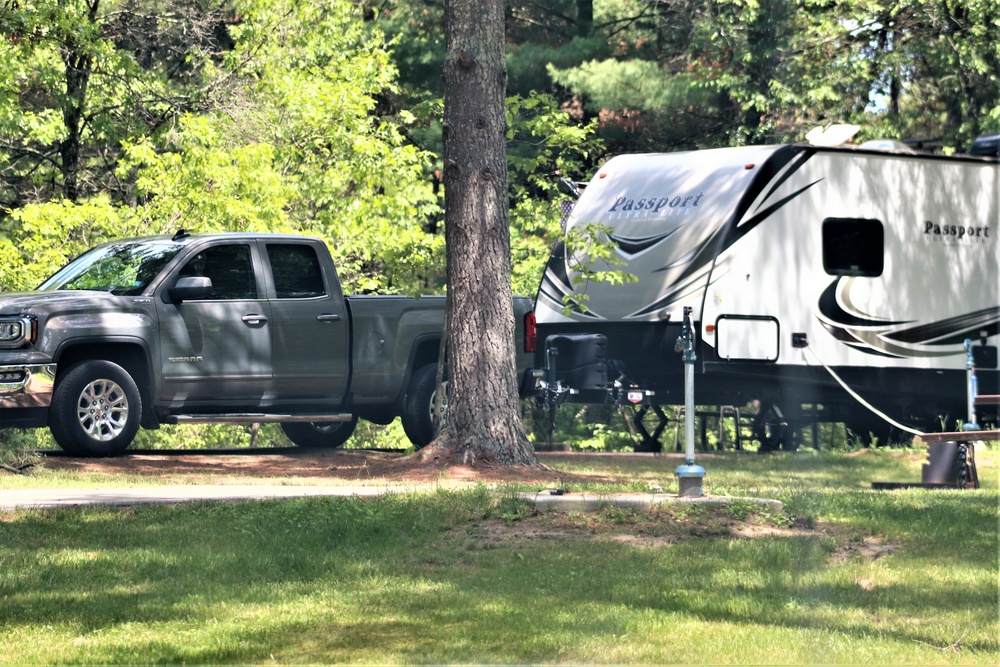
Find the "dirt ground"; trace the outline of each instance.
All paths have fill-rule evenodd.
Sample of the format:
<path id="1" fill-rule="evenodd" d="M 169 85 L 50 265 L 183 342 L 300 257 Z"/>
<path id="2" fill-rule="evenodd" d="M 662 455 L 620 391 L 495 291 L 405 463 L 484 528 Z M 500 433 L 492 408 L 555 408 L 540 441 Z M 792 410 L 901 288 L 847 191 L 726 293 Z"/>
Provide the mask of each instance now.
<path id="1" fill-rule="evenodd" d="M 191 484 L 250 479 L 276 481 L 293 478 L 299 483 L 359 485 L 368 484 L 412 486 L 475 483 L 493 484 L 515 482 L 546 488 L 566 487 L 584 479 L 545 467 L 546 454 L 541 455 L 542 468 L 484 466 L 470 466 L 442 460 L 419 461 L 416 456 L 392 452 L 349 450 L 312 451 L 288 449 L 264 453 L 259 450 L 252 452 L 196 453 L 143 451 L 115 458 L 87 459 L 57 455 L 46 457 L 44 464 L 47 468 L 102 474 L 128 474 L 151 477 L 174 483 Z M 639 512 L 626 524 L 598 521 L 581 515 L 565 516 L 561 512 L 538 515 L 511 524 L 498 519 L 480 522 L 471 538 L 485 543 L 540 539 L 564 539 L 584 535 L 590 538 L 623 541 L 637 546 L 656 547 L 695 537 L 742 538 L 821 536 L 835 539 L 838 545 L 831 555 L 832 563 L 842 562 L 856 556 L 873 560 L 898 550 L 900 545 L 872 536 L 850 539 L 833 525 L 822 523 L 803 525 L 797 521 L 790 526 L 761 523 L 759 517 L 741 520 L 728 517 L 724 512 L 713 514 L 702 523 L 664 521 L 662 517 L 643 518 Z M 587 481 L 612 481 L 588 474 Z"/>
<path id="2" fill-rule="evenodd" d="M 420 461 L 414 456 L 400 453 L 359 450 L 296 450 L 260 451 L 249 453 L 156 452 L 148 450 L 113 458 L 91 459 L 55 455 L 47 457 L 44 464 L 47 468 L 114 474 L 158 475 L 202 477 L 229 476 L 261 478 L 306 478 L 323 484 L 351 484 L 376 482 L 409 485 L 449 482 L 482 482 L 486 484 L 513 482 L 548 484 L 567 479 L 566 473 L 557 473 L 547 468 L 502 467 L 483 464 L 472 466 L 440 460 Z"/>

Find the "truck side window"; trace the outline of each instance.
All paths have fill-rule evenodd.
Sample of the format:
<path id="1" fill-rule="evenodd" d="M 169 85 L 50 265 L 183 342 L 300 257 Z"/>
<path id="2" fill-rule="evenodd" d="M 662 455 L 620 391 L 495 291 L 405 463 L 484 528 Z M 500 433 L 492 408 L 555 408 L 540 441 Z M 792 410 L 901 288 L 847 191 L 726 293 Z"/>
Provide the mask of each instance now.
<path id="1" fill-rule="evenodd" d="M 882 274 L 884 266 L 884 229 L 880 220 L 855 218 L 827 218 L 822 222 L 823 266 L 828 275 L 847 276 L 876 277 Z"/>
<path id="2" fill-rule="evenodd" d="M 197 254 L 180 270 L 180 277 L 201 276 L 211 278 L 213 289 L 208 299 L 221 299 L 240 300 L 257 298 L 256 279 L 253 271 L 250 246 L 233 244 L 211 247 Z"/>
<path id="3" fill-rule="evenodd" d="M 308 245 L 298 244 L 267 244 L 267 253 L 278 299 L 312 298 L 326 295 L 322 270 L 314 248 Z"/>

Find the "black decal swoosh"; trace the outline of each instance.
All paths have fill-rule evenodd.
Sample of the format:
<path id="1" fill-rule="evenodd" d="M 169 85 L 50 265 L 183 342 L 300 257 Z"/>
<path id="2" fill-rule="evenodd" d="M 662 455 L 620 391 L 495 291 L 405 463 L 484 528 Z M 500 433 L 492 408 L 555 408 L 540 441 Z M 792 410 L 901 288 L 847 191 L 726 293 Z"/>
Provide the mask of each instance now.
<path id="1" fill-rule="evenodd" d="M 905 359 L 906 357 L 881 350 L 871 347 L 848 343 L 851 348 L 869 355 L 897 359 Z"/>
<path id="2" fill-rule="evenodd" d="M 760 212 L 751 217 L 745 222 L 737 227 L 733 236 L 728 245 L 731 245 L 751 231 L 762 222 L 788 203 L 799 196 L 807 190 L 823 180 L 822 178 L 806 185 L 789 195 L 777 201 Z"/>
<path id="3" fill-rule="evenodd" d="M 571 285 L 570 281 L 566 271 L 566 252 L 565 241 L 559 240 L 552 249 L 546 270 L 546 273 L 550 272 L 554 274 L 557 279 L 566 285 Z"/>
<path id="4" fill-rule="evenodd" d="M 544 300 L 555 310 L 564 309 L 586 319 L 597 320 L 604 318 L 589 308 L 582 306 L 579 299 L 575 297 L 576 292 L 573 288 L 571 279 L 567 271 L 567 253 L 564 241 L 559 241 L 552 249 L 548 263 L 542 277 L 538 293 L 538 298 Z"/>
<path id="5" fill-rule="evenodd" d="M 769 183 L 773 178 L 773 174 L 777 173 L 787 164 L 794 162 L 798 162 L 794 166 L 789 168 L 778 178 L 773 180 L 765 196 L 762 201 L 767 201 L 780 186 L 782 185 L 806 163 L 817 151 L 813 148 L 806 148 L 792 158 L 786 158 L 783 160 L 776 160 L 772 158 L 765 167 L 771 175 L 768 179 Z"/>
<path id="6" fill-rule="evenodd" d="M 837 277 L 824 291 L 819 298 L 818 305 L 820 314 L 832 323 L 843 326 L 866 327 L 887 327 L 906 323 L 906 321 L 891 321 L 861 317 L 847 312 L 839 304 L 837 298 L 838 286 L 843 277 Z"/>
<path id="7" fill-rule="evenodd" d="M 737 225 L 744 218 L 753 202 L 757 201 L 763 191 L 767 188 L 767 194 L 764 201 L 803 166 L 817 152 L 815 148 L 790 145 L 778 149 L 759 167 L 760 171 L 742 197 L 730 221 L 727 225 L 731 230 L 724 246 L 719 249 L 719 255 L 730 247 L 777 209 L 769 208 L 765 214 L 759 213 L 753 217 L 749 229 L 746 224 L 737 229 Z"/>
<path id="8" fill-rule="evenodd" d="M 612 234 L 608 234 L 608 238 L 615 243 L 620 250 L 625 253 L 630 255 L 634 255 L 649 249 L 662 241 L 677 231 L 676 229 L 665 233 L 648 237 L 638 238 L 629 238 Z"/>
<path id="9" fill-rule="evenodd" d="M 815 153 L 815 149 L 798 146 L 785 146 L 774 152 L 760 168 L 760 172 L 743 195 L 735 212 L 715 233 L 700 246 L 694 255 L 686 259 L 689 265 L 674 281 L 675 288 L 668 294 L 630 316 L 634 317 L 651 313 L 668 306 L 679 297 L 690 291 L 692 281 L 704 274 L 706 270 L 711 274 L 712 268 L 719 255 L 768 217 L 818 182 L 812 183 L 758 213 L 743 225 L 736 227 L 751 205 L 769 185 L 769 195 L 793 174 Z M 797 161 L 797 165 L 787 169 L 778 179 L 774 178 L 790 164 Z M 676 266 L 676 262 L 671 266 L 665 266 L 653 272 L 665 271 Z"/>
<path id="10" fill-rule="evenodd" d="M 931 323 L 884 334 L 885 338 L 904 343 L 939 345 L 949 345 L 960 344 L 967 338 L 979 338 L 984 331 L 988 337 L 1000 334 L 1000 307 L 993 307 Z"/>

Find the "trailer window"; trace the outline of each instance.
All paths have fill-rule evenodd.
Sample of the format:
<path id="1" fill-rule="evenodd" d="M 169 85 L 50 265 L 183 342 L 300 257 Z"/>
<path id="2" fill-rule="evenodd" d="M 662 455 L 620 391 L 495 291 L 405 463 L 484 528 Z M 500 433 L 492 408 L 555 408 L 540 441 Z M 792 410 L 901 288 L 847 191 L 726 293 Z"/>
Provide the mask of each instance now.
<path id="1" fill-rule="evenodd" d="M 882 223 L 878 220 L 854 218 L 826 218 L 822 224 L 823 258 L 824 269 L 828 274 L 836 276 L 851 276 L 876 277 L 882 275 L 884 263 L 884 232 Z"/>

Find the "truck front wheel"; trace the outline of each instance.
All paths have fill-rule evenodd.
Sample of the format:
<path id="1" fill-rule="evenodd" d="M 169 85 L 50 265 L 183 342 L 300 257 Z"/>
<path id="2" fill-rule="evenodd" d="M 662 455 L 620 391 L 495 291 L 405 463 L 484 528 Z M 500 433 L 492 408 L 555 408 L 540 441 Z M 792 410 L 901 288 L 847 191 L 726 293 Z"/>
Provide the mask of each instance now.
<path id="1" fill-rule="evenodd" d="M 102 360 L 88 360 L 72 365 L 57 383 L 49 412 L 49 428 L 56 442 L 68 453 L 81 456 L 96 457 L 114 456 L 122 453 L 131 443 L 138 431 L 141 413 L 141 398 L 135 382 L 125 369 L 114 363 Z"/>
<path id="2" fill-rule="evenodd" d="M 336 448 L 342 446 L 352 435 L 359 419 L 355 415 L 350 421 L 342 422 L 316 422 L 312 423 L 296 422 L 285 422 L 280 425 L 285 434 L 295 445 L 305 448 Z"/>
<path id="3" fill-rule="evenodd" d="M 411 443 L 418 449 L 427 446 L 434 438 L 436 434 L 436 426 L 434 416 L 437 374 L 437 367 L 433 364 L 423 366 L 414 373 L 405 401 L 401 420 L 404 431 Z M 443 423 L 447 404 L 446 395 L 441 402 L 440 408 L 442 413 L 440 423 Z"/>

